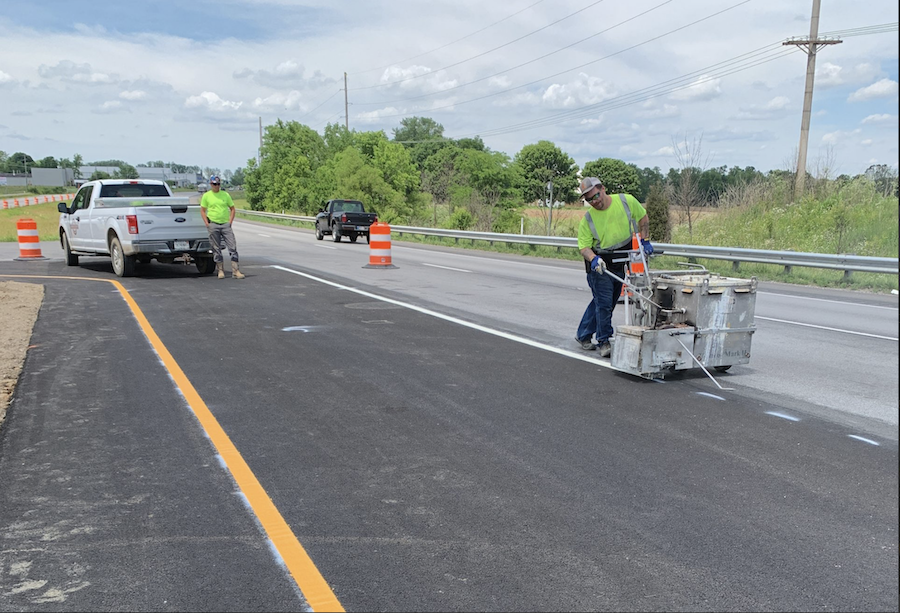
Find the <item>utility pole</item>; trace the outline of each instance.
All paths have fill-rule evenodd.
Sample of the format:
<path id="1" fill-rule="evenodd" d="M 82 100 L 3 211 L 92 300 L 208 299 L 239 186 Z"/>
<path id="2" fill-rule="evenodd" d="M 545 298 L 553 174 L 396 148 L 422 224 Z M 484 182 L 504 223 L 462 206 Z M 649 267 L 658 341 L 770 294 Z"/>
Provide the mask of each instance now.
<path id="1" fill-rule="evenodd" d="M 347 72 L 344 72 L 344 81 L 345 103 L 345 129 L 349 130 L 348 102 Z"/>
<path id="2" fill-rule="evenodd" d="M 842 40 L 830 38 L 818 39 L 818 30 L 820 6 L 820 0 L 813 0 L 810 31 L 808 39 L 797 38 L 786 41 L 782 45 L 796 45 L 805 51 L 808 56 L 804 101 L 794 194 L 794 202 L 799 201 L 805 191 L 808 140 L 817 52 L 821 46 L 839 44 Z"/>

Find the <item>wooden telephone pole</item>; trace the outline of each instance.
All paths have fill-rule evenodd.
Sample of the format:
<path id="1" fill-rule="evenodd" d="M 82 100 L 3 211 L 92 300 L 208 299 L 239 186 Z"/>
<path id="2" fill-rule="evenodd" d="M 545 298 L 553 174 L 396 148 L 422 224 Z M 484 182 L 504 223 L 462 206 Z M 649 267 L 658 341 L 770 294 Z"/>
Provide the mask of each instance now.
<path id="1" fill-rule="evenodd" d="M 809 37 L 805 39 L 801 38 L 785 41 L 782 45 L 795 45 L 807 52 L 808 58 L 804 101 L 794 194 L 794 202 L 799 201 L 805 191 L 808 140 L 817 51 L 823 46 L 842 43 L 841 39 L 824 38 L 818 39 L 818 30 L 820 6 L 820 0 L 813 0 L 810 31 Z"/>

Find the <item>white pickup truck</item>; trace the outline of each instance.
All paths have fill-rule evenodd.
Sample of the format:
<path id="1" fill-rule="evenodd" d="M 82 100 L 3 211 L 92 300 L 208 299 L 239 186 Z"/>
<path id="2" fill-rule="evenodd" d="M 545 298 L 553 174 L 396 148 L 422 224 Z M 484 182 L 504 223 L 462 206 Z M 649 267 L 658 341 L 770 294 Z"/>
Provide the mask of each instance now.
<path id="1" fill-rule="evenodd" d="M 121 277 L 134 275 L 136 263 L 149 263 L 152 258 L 167 264 L 179 259 L 186 264 L 193 260 L 200 274 L 211 274 L 215 269 L 208 233 L 200 213 L 199 204 L 191 204 L 189 197 L 175 197 L 166 182 L 155 180 L 103 180 L 85 182 L 70 203 L 59 203 L 59 234 L 67 265 L 78 266 L 79 255 L 111 256 L 114 272 Z"/>

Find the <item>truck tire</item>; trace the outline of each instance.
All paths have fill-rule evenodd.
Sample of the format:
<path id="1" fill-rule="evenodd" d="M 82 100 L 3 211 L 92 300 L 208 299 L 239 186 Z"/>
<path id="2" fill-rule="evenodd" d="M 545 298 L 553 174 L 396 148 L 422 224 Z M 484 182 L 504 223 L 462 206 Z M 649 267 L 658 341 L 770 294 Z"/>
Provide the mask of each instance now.
<path id="1" fill-rule="evenodd" d="M 125 255 L 120 241 L 117 236 L 113 236 L 110 242 L 110 253 L 112 261 L 113 269 L 116 275 L 120 277 L 129 277 L 134 275 L 135 262 L 136 258 L 132 254 L 131 256 Z"/>
<path id="2" fill-rule="evenodd" d="M 317 222 L 315 229 L 315 234 L 316 240 L 323 240 L 324 236 L 324 235 L 319 226 Z"/>
<path id="3" fill-rule="evenodd" d="M 341 241 L 341 235 L 339 227 L 336 223 L 332 225 L 332 240 L 336 243 Z"/>
<path id="4" fill-rule="evenodd" d="M 65 258 L 67 266 L 77 266 L 79 262 L 79 257 L 71 252 L 69 241 L 65 232 L 61 233 L 61 239 L 63 247 L 65 254 Z"/>
<path id="5" fill-rule="evenodd" d="M 196 258 L 195 264 L 198 271 L 201 275 L 205 275 L 212 274 L 215 270 L 216 267 L 213 258 L 209 257 Z"/>
<path id="6" fill-rule="evenodd" d="M 714 368 L 717 372 L 724 373 L 731 369 L 732 365 L 725 365 L 723 366 L 715 366 Z"/>

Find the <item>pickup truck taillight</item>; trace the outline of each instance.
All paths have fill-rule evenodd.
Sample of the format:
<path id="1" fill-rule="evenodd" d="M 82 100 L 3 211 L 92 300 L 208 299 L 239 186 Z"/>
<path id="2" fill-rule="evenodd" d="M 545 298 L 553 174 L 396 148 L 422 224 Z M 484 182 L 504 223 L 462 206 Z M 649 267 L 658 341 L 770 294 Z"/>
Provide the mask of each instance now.
<path id="1" fill-rule="evenodd" d="M 346 223 L 347 221 L 347 217 L 346 213 L 342 213 L 341 217 L 341 221 L 342 223 Z"/>
<path id="2" fill-rule="evenodd" d="M 373 223 L 377 223 L 378 221 L 377 215 L 376 215 L 373 220 Z"/>
<path id="3" fill-rule="evenodd" d="M 129 234 L 138 234 L 138 224 L 136 215 L 126 215 L 126 219 L 128 231 Z"/>

